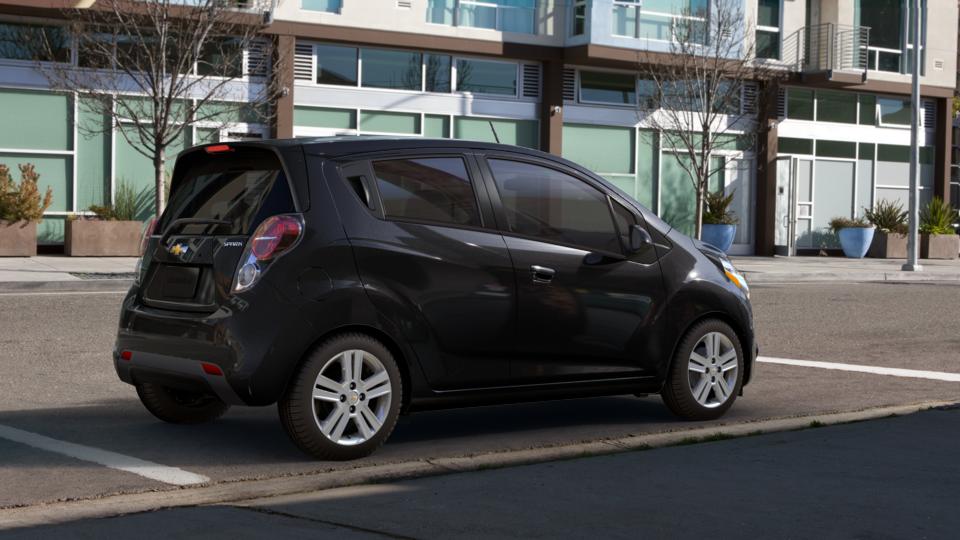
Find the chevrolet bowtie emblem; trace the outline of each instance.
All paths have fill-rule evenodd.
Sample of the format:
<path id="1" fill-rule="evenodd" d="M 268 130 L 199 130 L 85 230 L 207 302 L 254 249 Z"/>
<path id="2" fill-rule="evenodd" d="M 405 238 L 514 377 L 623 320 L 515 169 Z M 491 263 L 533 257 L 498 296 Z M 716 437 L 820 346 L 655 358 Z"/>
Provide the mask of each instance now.
<path id="1" fill-rule="evenodd" d="M 181 256 L 185 255 L 189 250 L 189 245 L 182 243 L 177 243 L 172 246 L 169 250 L 170 254 L 177 256 Z"/>

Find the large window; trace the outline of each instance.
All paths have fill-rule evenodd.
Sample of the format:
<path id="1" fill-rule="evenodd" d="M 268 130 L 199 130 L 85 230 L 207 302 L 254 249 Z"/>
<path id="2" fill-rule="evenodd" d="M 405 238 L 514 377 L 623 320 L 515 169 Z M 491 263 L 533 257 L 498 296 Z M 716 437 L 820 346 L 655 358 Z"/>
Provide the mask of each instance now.
<path id="1" fill-rule="evenodd" d="M 548 242 L 574 245 L 609 252 L 620 252 L 619 239 L 615 229 L 606 196 L 598 190 L 576 178 L 553 169 L 532 164 L 506 160 L 490 159 L 489 163 L 494 175 L 496 186 L 504 207 L 509 228 L 514 233 L 536 237 Z"/>
<path id="2" fill-rule="evenodd" d="M 755 37 L 755 57 L 762 58 L 780 59 L 780 7 L 781 0 L 758 0 L 757 27 Z"/>
<path id="3" fill-rule="evenodd" d="M 902 125 L 909 126 L 911 123 L 912 115 L 911 111 L 912 107 L 909 99 L 905 99 L 888 97 L 878 97 L 877 102 L 879 106 L 880 125 Z"/>
<path id="4" fill-rule="evenodd" d="M 449 93 L 451 90 L 451 56 L 432 54 L 424 54 L 425 74 L 425 91 L 432 92 Z"/>
<path id="5" fill-rule="evenodd" d="M 394 50 L 370 49 L 362 49 L 362 74 L 361 79 L 364 87 L 412 90 L 421 90 L 422 70 L 421 66 L 422 58 L 420 53 Z"/>
<path id="6" fill-rule="evenodd" d="M 817 121 L 848 123 L 853 124 L 857 123 L 857 93 L 822 90 L 818 90 L 816 95 L 817 101 Z"/>
<path id="7" fill-rule="evenodd" d="M 913 0 L 855 0 L 855 19 L 860 27 L 869 27 L 868 68 L 872 70 L 895 72 L 908 72 L 913 39 L 912 25 L 909 21 Z M 920 40 L 922 48 L 925 41 L 925 30 Z M 925 0 L 922 7 L 926 8 Z"/>
<path id="8" fill-rule="evenodd" d="M 616 35 L 662 41 L 680 40 L 701 43 L 705 43 L 707 35 L 707 21 L 709 0 L 613 0 L 612 33 Z"/>
<path id="9" fill-rule="evenodd" d="M 537 0 L 428 0 L 427 9 L 427 21 L 431 23 L 464 26 L 509 32 L 526 33 L 531 34 L 536 33 L 535 21 L 536 17 Z"/>
<path id="10" fill-rule="evenodd" d="M 587 0 L 574 0 L 573 6 L 572 27 L 572 35 L 575 36 L 583 35 L 585 33 L 588 8 L 587 4 Z"/>
<path id="11" fill-rule="evenodd" d="M 374 162 L 374 168 L 381 199 L 386 217 L 431 222 L 473 226 L 480 226 L 479 210 L 464 162 L 461 158 L 421 158 L 383 161 Z"/>
<path id="12" fill-rule="evenodd" d="M 0 23 L 0 58 L 6 59 L 30 61 L 34 60 L 66 62 L 70 61 L 70 47 L 66 34 L 63 29 L 55 26 L 45 26 L 17 23 L 6 23 Z"/>
<path id="13" fill-rule="evenodd" d="M 357 49 L 353 47 L 348 47 L 329 45 L 317 45 L 315 49 L 317 68 L 317 83 L 322 84 L 356 86 L 357 82 Z"/>
<path id="14" fill-rule="evenodd" d="M 587 71 L 580 70 L 580 101 L 585 102 L 594 102 L 633 105 L 637 103 L 636 90 L 636 76 L 632 74 Z"/>
<path id="15" fill-rule="evenodd" d="M 458 59 L 456 63 L 457 77 L 457 90 L 461 92 L 468 92 L 482 94 L 509 95 L 514 97 L 517 93 L 517 83 L 518 73 L 517 64 L 513 63 L 467 59 Z"/>

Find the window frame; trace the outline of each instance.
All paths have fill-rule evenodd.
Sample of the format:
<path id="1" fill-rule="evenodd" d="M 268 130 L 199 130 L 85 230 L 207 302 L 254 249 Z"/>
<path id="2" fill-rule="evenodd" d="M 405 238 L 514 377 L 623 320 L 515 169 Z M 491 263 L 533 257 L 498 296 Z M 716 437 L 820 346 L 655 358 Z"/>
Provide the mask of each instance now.
<path id="1" fill-rule="evenodd" d="M 760 25 L 759 22 L 755 25 L 754 38 L 754 57 L 759 60 L 768 61 L 782 61 L 783 51 L 783 36 L 782 34 L 784 14 L 784 9 L 783 0 L 777 0 L 778 4 L 777 22 L 778 26 L 775 27 L 766 25 Z M 757 35 L 761 32 L 767 34 L 775 34 L 777 46 L 776 49 L 776 56 L 772 57 L 760 56 L 756 54 Z M 758 12 L 759 10 L 759 1 L 758 3 Z"/>
<path id="2" fill-rule="evenodd" d="M 488 151 L 477 155 L 482 171 L 499 232 L 506 236 L 571 248 L 590 253 L 595 253 L 622 260 L 627 259 L 627 254 L 623 247 L 610 200 L 614 195 L 607 187 L 595 179 L 576 170 L 551 161 L 531 156 L 500 151 Z M 497 186 L 495 176 L 489 162 L 491 160 L 510 161 L 543 167 L 574 178 L 597 192 L 603 197 L 617 245 L 621 245 L 621 252 L 615 252 L 584 245 L 515 232 L 510 229 L 506 216 L 505 207 Z M 631 205 L 621 203 L 622 205 L 631 210 Z"/>

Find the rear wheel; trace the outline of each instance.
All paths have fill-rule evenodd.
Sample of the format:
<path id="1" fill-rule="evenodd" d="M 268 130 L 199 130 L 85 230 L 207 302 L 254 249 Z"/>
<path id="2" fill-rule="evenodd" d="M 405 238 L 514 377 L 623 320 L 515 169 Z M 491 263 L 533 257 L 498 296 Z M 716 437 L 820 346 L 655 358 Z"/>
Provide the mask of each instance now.
<path id="1" fill-rule="evenodd" d="M 180 424 L 198 424 L 214 420 L 222 416 L 230 407 L 214 395 L 206 393 L 183 391 L 151 383 L 141 383 L 136 385 L 137 393 L 142 403 L 149 412 L 159 419 L 169 423 Z"/>
<path id="2" fill-rule="evenodd" d="M 742 347 L 736 334 L 729 325 L 719 320 L 709 319 L 696 324 L 681 340 L 661 395 L 664 402 L 673 413 L 682 418 L 690 420 L 707 420 L 719 418 L 732 406 L 740 390 L 744 364 Z"/>
<path id="3" fill-rule="evenodd" d="M 382 445 L 394 428 L 399 412 L 402 395 L 402 384 L 398 366 L 388 349 L 372 337 L 361 334 L 348 334 L 326 341 L 314 351 L 302 366 L 278 406 L 281 421 L 286 431 L 296 445 L 306 453 L 318 459 L 335 460 L 350 460 L 368 455 Z"/>

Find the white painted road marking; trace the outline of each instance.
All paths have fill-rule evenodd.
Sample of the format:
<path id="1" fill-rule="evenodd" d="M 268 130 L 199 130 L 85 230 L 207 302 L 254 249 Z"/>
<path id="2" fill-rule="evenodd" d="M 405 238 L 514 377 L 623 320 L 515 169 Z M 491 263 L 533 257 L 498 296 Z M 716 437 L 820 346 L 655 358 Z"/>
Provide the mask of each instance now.
<path id="1" fill-rule="evenodd" d="M 111 468 L 135 474 L 167 484 L 182 486 L 201 484 L 209 482 L 209 478 L 173 467 L 169 467 L 132 457 L 96 448 L 53 439 L 45 436 L 2 425 L 0 425 L 0 437 L 12 441 L 47 451 L 98 464 Z"/>
<path id="2" fill-rule="evenodd" d="M 756 359 L 760 362 L 805 367 L 866 373 L 909 378 L 917 378 L 953 382 L 960 382 L 960 373 L 955 373 L 872 366 L 864 365 L 817 361 L 787 359 L 761 356 Z"/>
<path id="3" fill-rule="evenodd" d="M 81 295 L 115 295 L 126 294 L 128 290 L 119 290 L 115 291 L 58 291 L 36 292 L 0 292 L 0 296 L 46 296 Z"/>

